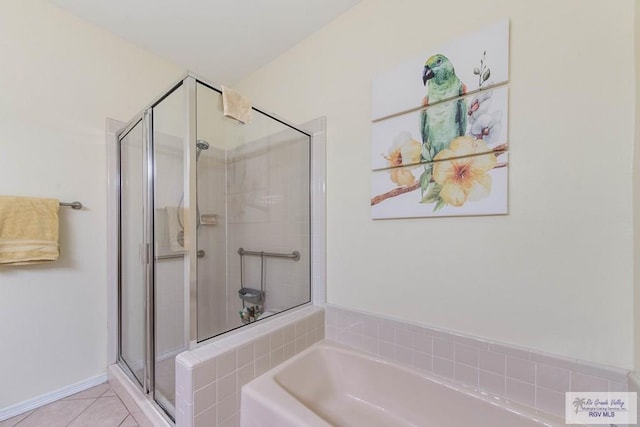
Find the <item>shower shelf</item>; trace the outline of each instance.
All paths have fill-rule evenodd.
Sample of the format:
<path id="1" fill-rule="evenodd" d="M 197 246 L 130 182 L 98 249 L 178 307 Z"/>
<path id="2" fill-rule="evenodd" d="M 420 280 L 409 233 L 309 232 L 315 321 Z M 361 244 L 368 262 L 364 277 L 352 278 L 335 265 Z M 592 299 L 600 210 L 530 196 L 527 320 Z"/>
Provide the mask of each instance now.
<path id="1" fill-rule="evenodd" d="M 264 300 L 264 292 L 260 290 L 250 288 L 246 288 L 242 287 L 238 292 L 240 298 L 244 301 L 253 304 L 261 304 Z"/>

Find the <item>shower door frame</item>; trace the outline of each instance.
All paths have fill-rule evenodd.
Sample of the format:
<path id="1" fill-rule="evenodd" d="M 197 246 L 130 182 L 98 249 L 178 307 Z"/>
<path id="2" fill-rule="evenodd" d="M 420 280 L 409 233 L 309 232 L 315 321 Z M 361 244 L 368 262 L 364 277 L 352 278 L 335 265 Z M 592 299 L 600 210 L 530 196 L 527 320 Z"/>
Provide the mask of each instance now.
<path id="1" fill-rule="evenodd" d="M 191 350 L 215 337 L 198 342 L 197 329 L 197 226 L 197 166 L 196 144 L 197 136 L 197 110 L 196 87 L 199 83 L 221 94 L 219 88 L 205 79 L 189 72 L 173 84 L 118 131 L 114 133 L 117 147 L 116 151 L 118 170 L 115 176 L 118 185 L 114 188 L 117 210 L 116 218 L 118 235 L 117 244 L 117 311 L 116 362 L 136 385 L 140 383 L 122 357 L 122 304 L 121 249 L 122 172 L 120 167 L 121 157 L 121 139 L 141 121 L 143 128 L 143 169 L 144 207 L 143 212 L 145 272 L 144 284 L 145 288 L 145 355 L 144 378 L 141 391 L 166 420 L 174 422 L 173 416 L 155 399 L 155 359 L 156 355 L 155 316 L 155 276 L 154 201 L 155 182 L 153 109 L 178 88 L 184 87 L 184 112 L 186 119 L 186 125 L 184 141 L 183 177 L 184 189 L 184 232 L 185 240 L 184 267 L 184 348 Z M 301 307 L 323 302 L 324 298 L 314 293 L 312 273 L 313 267 L 313 218 L 312 182 L 313 144 L 314 134 L 301 129 L 282 118 L 253 106 L 254 110 L 309 137 L 309 191 L 310 213 L 309 224 L 310 284 L 309 301 L 291 308 Z"/>
<path id="2" fill-rule="evenodd" d="M 168 422 L 175 422 L 175 414 L 171 414 L 156 398 L 155 389 L 156 338 L 155 321 L 155 261 L 154 204 L 155 180 L 153 109 L 176 90 L 184 85 L 186 89 L 186 115 L 192 116 L 189 105 L 193 104 L 195 109 L 195 78 L 187 76 L 174 84 L 115 134 L 117 162 L 118 162 L 117 187 L 118 213 L 117 217 L 118 243 L 117 306 L 117 346 L 116 362 L 125 373 L 135 384 L 139 384 L 142 392 Z M 142 142 L 143 160 L 142 164 L 143 210 L 143 252 L 144 273 L 143 284 L 145 288 L 144 309 L 144 363 L 142 384 L 122 356 L 122 267 L 121 263 L 122 255 L 122 173 L 121 162 L 122 156 L 121 147 L 122 139 L 138 124 L 142 124 Z M 195 163 L 195 151 L 188 148 L 195 145 L 195 117 L 192 125 L 190 122 L 186 131 L 185 150 L 189 155 L 185 157 L 185 175 L 184 179 L 185 203 L 185 242 L 195 240 L 187 238 L 196 214 L 190 215 L 191 198 L 196 196 L 194 191 L 189 190 L 192 175 L 195 188 L 195 168 L 191 175 L 190 170 L 190 158 Z M 196 242 L 188 246 L 184 255 L 186 260 L 185 283 L 191 283 L 191 264 L 194 264 L 193 271 L 197 273 L 196 257 L 190 257 L 191 246 L 198 246 Z M 189 316 L 191 309 L 189 299 L 185 299 L 185 329 L 191 328 Z M 193 348 L 189 339 L 184 342 L 185 348 Z M 185 293 L 190 293 L 190 287 L 185 286 Z M 197 276 L 194 280 L 197 287 Z M 190 86 L 194 88 L 192 93 Z"/>
<path id="3" fill-rule="evenodd" d="M 118 180 L 118 262 L 118 326 L 117 349 L 117 362 L 130 378 L 140 385 L 144 394 L 148 394 L 153 389 L 154 377 L 154 365 L 149 362 L 153 360 L 153 345 L 154 326 L 153 317 L 154 313 L 153 292 L 154 269 L 152 260 L 154 255 L 153 240 L 153 220 L 150 214 L 150 208 L 153 204 L 153 133 L 152 124 L 153 112 L 151 106 L 142 113 L 138 115 L 121 130 L 116 134 L 119 171 Z M 122 340 L 123 336 L 122 325 L 122 229 L 122 141 L 135 126 L 142 125 L 142 150 L 143 158 L 141 175 L 143 191 L 142 195 L 143 201 L 143 236 L 141 260 L 144 265 L 143 269 L 144 303 L 143 307 L 144 315 L 144 321 L 143 330 L 145 335 L 144 340 L 143 376 L 141 384 L 122 355 Z"/>
<path id="4" fill-rule="evenodd" d="M 186 91 L 185 102 L 185 112 L 187 116 L 185 140 L 184 173 L 185 222 L 184 226 L 186 267 L 184 271 L 185 275 L 184 315 L 185 319 L 184 328 L 184 336 L 188 338 L 188 346 L 191 350 L 197 343 L 197 289 L 198 285 L 197 266 L 198 237 L 197 232 L 197 157 L 195 148 L 197 140 L 197 108 L 196 87 L 198 79 L 188 74 L 184 81 Z"/>

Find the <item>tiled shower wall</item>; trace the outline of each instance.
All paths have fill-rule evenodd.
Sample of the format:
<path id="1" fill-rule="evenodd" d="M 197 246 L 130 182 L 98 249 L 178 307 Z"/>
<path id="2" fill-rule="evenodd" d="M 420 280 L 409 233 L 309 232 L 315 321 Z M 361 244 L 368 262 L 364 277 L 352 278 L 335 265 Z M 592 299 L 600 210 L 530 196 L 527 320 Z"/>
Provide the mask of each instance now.
<path id="1" fill-rule="evenodd" d="M 243 303 L 237 294 L 241 286 L 239 248 L 254 252 L 301 253 L 298 262 L 290 259 L 265 258 L 265 281 L 266 309 L 278 312 L 310 301 L 309 271 L 310 266 L 309 163 L 309 143 L 306 135 L 287 129 L 229 150 L 222 150 L 212 146 L 201 154 L 198 163 L 198 205 L 200 214 L 216 215 L 216 225 L 201 224 L 198 233 L 198 248 L 205 251 L 205 256 L 198 259 L 198 339 L 203 340 L 243 325 L 239 313 Z M 261 257 L 245 256 L 244 287 L 261 289 Z"/>
<path id="2" fill-rule="evenodd" d="M 236 251 L 241 247 L 248 251 L 286 253 L 299 252 L 301 256 L 297 262 L 289 259 L 264 258 L 266 270 L 265 281 L 266 310 L 281 311 L 310 300 L 309 276 L 310 262 L 309 237 L 310 232 L 309 213 L 309 145 L 306 135 L 289 130 L 284 130 L 229 151 L 227 157 L 228 237 L 228 276 L 229 289 L 227 307 L 235 307 L 230 311 L 229 326 L 240 326 L 238 312 L 242 307 L 237 291 L 240 286 L 240 257 Z M 245 256 L 244 278 L 246 287 L 261 289 L 261 258 L 253 256 Z"/>
<path id="3" fill-rule="evenodd" d="M 198 249 L 204 251 L 204 256 L 198 259 L 198 296 L 197 300 L 198 308 L 198 339 L 209 337 L 227 329 L 226 282 L 227 269 L 226 262 L 227 215 L 225 197 L 226 151 L 211 145 L 208 150 L 201 152 L 197 165 L 198 209 L 200 214 L 215 216 L 216 220 L 215 224 L 201 224 L 198 230 Z"/>
<path id="4" fill-rule="evenodd" d="M 325 309 L 327 338 L 353 347 L 422 372 L 431 373 L 543 411 L 564 417 L 566 391 L 635 391 L 628 377 L 628 371 L 618 369 L 515 347 L 383 317 L 344 309 L 327 305 Z"/>
<path id="5" fill-rule="evenodd" d="M 325 322 L 323 309 L 315 306 L 308 306 L 241 330 L 225 338 L 217 340 L 191 351 L 182 353 L 176 357 L 176 427 L 217 427 L 239 427 L 240 390 L 243 385 L 298 353 L 324 337 Z"/>

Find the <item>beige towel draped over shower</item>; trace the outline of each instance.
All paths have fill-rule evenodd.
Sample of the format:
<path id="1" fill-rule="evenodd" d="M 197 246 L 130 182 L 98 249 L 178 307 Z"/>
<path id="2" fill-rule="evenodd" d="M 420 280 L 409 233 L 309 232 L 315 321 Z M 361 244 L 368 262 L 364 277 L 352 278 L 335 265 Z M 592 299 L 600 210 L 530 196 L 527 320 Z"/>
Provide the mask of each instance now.
<path id="1" fill-rule="evenodd" d="M 59 255 L 59 222 L 58 217 L 59 201 L 55 199 L 50 199 L 8 196 L 0 196 L 0 265 L 24 265 L 56 261 Z"/>
<path id="2" fill-rule="evenodd" d="M 244 124 L 251 122 L 252 118 L 252 106 L 250 100 L 246 97 L 238 93 L 227 87 L 223 86 L 222 87 L 223 115 L 235 119 Z"/>

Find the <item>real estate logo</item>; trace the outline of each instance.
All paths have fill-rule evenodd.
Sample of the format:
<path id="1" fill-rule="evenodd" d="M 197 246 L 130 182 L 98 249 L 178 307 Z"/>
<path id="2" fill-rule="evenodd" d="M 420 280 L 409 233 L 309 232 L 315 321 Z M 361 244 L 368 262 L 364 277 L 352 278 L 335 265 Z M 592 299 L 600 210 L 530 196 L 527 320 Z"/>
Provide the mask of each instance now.
<path id="1" fill-rule="evenodd" d="M 637 424 L 637 393 L 633 392 L 567 392 L 565 395 L 565 420 L 567 424 Z"/>

